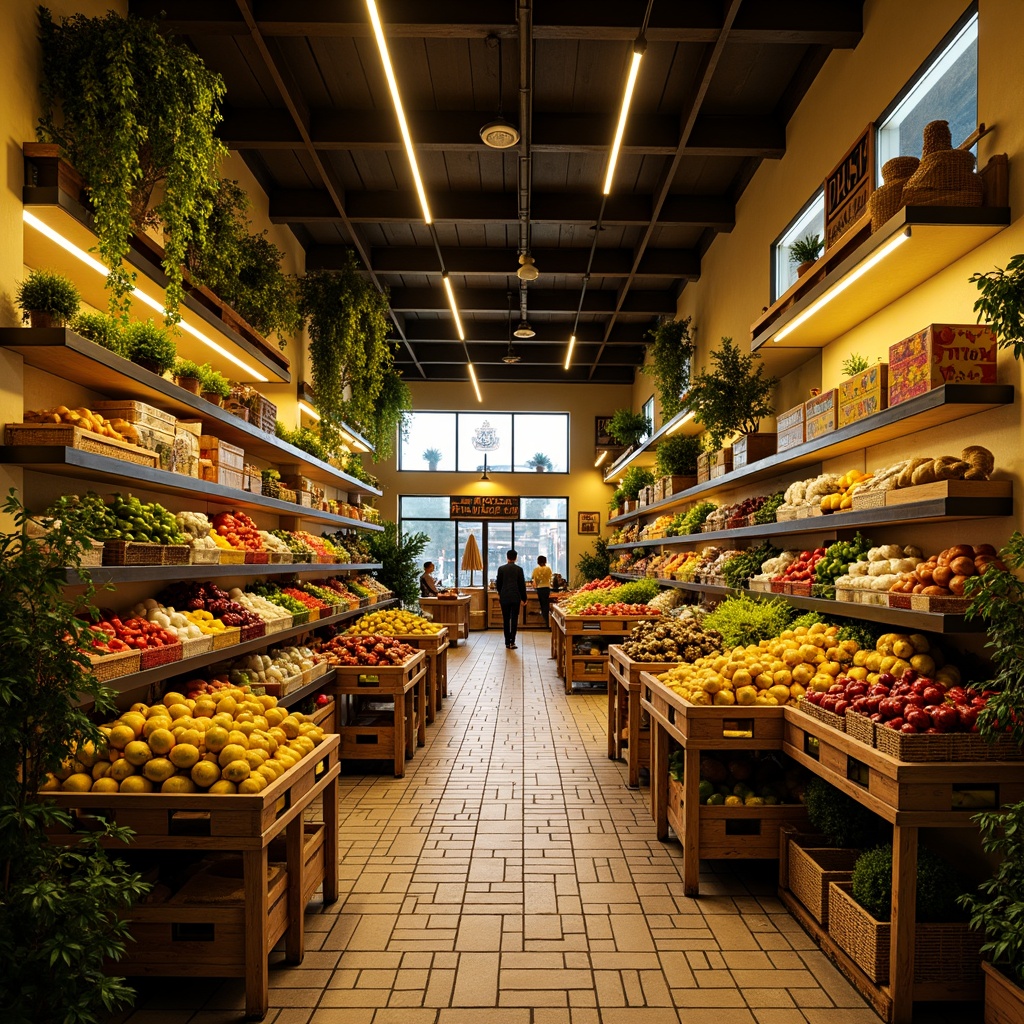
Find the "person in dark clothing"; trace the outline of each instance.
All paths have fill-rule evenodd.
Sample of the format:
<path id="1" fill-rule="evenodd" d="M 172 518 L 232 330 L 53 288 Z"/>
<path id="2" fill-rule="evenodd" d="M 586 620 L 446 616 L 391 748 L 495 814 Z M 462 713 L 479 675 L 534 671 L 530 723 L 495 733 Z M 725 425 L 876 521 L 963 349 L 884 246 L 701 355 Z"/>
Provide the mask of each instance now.
<path id="1" fill-rule="evenodd" d="M 506 649 L 516 649 L 516 634 L 521 607 L 527 603 L 527 593 L 525 579 L 522 568 L 516 565 L 517 553 L 514 549 L 508 549 L 506 564 L 498 568 L 496 576 L 496 587 L 502 614 L 505 643 Z"/>

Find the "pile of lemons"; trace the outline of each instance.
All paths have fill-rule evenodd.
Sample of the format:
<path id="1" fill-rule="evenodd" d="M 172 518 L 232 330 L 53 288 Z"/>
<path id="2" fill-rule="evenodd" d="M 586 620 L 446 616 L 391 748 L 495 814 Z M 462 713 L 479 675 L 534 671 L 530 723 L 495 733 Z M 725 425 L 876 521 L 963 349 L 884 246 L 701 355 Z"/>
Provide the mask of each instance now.
<path id="1" fill-rule="evenodd" d="M 376 634 L 392 636 L 425 636 L 434 635 L 446 626 L 429 621 L 423 617 L 407 611 L 389 609 L 366 614 L 353 624 L 346 632 L 351 635 L 371 635 Z"/>
<path id="2" fill-rule="evenodd" d="M 812 626 L 783 631 L 780 636 L 718 655 L 701 658 L 692 663 L 683 663 L 659 675 L 658 679 L 691 703 L 701 705 L 777 706 L 798 700 L 809 689 L 827 691 L 841 672 L 849 675 L 859 648 L 855 641 L 837 639 L 837 627 L 817 623 Z"/>
<path id="3" fill-rule="evenodd" d="M 314 750 L 325 739 L 323 729 L 302 715 L 277 706 L 277 697 L 252 694 L 247 688 L 231 688 L 193 699 L 176 692 L 167 693 L 158 705 L 135 704 L 117 720 L 100 727 L 102 743 L 81 743 L 57 773 L 47 777 L 42 789 L 78 792 L 253 794 L 261 791 Z"/>

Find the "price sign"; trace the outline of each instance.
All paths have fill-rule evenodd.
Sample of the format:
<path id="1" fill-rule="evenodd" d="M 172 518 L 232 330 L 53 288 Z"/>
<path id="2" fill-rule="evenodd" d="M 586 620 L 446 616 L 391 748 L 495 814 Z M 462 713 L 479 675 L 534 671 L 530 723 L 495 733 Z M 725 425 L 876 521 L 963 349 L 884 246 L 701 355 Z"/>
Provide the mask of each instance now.
<path id="1" fill-rule="evenodd" d="M 520 497 L 509 495 L 481 495 L 477 496 L 450 496 L 450 520 L 518 520 L 520 513 Z"/>

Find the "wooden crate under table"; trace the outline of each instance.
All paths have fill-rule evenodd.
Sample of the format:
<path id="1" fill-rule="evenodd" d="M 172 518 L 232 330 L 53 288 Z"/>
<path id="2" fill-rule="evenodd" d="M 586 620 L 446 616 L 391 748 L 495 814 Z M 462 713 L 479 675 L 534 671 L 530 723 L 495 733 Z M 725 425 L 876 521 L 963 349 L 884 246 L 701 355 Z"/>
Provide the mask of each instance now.
<path id="1" fill-rule="evenodd" d="M 384 756 L 393 759 L 395 777 L 404 777 L 405 760 L 413 756 L 418 734 L 421 742 L 425 742 L 425 717 L 427 661 L 426 652 L 419 650 L 400 665 L 372 666 L 335 666 L 334 680 L 325 686 L 325 692 L 343 699 L 348 713 L 340 729 L 343 759 L 376 760 Z M 368 708 L 372 701 L 394 705 L 387 713 Z"/>
<path id="2" fill-rule="evenodd" d="M 427 668 L 426 684 L 426 724 L 432 724 L 435 718 L 435 712 L 441 710 L 443 697 L 447 697 L 447 654 L 450 646 L 448 628 L 444 627 L 436 633 L 429 635 L 395 635 L 394 639 L 407 644 L 425 652 Z"/>
<path id="3" fill-rule="evenodd" d="M 304 951 L 304 906 L 322 884 L 325 904 L 336 901 L 338 893 L 338 813 L 339 737 L 330 735 L 312 752 L 258 794 L 152 794 L 48 793 L 44 796 L 71 813 L 73 826 L 88 828 L 98 815 L 134 830 L 133 850 L 239 852 L 241 856 L 241 893 L 238 901 L 190 905 L 182 900 L 133 907 L 128 916 L 136 942 L 129 943 L 126 956 L 113 967 L 118 974 L 179 976 L 186 961 L 190 973 L 201 976 L 246 978 L 246 1017 L 263 1018 L 269 1007 L 268 955 L 283 936 L 288 962 L 301 963 Z M 77 832 L 55 827 L 50 836 L 54 842 L 77 842 Z M 304 815 L 318 800 L 322 809 L 322 823 L 304 821 Z M 273 874 L 270 861 L 283 856 L 287 869 Z M 272 842 L 279 848 L 274 859 L 269 855 Z"/>
<path id="4" fill-rule="evenodd" d="M 616 637 L 625 639 L 636 624 L 658 617 L 653 615 L 625 616 L 600 616 L 566 615 L 559 609 L 556 619 L 553 608 L 552 620 L 553 648 L 555 627 L 558 626 L 562 633 L 559 673 L 565 681 L 566 693 L 572 693 L 574 678 L 572 661 L 576 659 L 593 662 L 599 658 L 605 658 L 602 673 L 587 673 L 581 677 L 586 681 L 608 685 L 607 660 L 604 655 L 573 655 L 574 637 L 599 635 L 602 640 L 611 640 Z M 580 665 L 581 670 L 587 666 Z"/>

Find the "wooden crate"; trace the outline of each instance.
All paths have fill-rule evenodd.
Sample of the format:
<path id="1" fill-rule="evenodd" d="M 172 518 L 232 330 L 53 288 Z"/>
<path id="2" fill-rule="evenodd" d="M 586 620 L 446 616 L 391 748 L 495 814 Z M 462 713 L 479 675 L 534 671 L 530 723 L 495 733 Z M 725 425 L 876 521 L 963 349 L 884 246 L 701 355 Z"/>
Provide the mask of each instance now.
<path id="1" fill-rule="evenodd" d="M 160 462 L 157 453 L 133 444 L 111 438 L 71 425 L 51 423 L 6 424 L 3 443 L 10 446 L 60 446 L 100 455 L 155 469 Z"/>
<path id="2" fill-rule="evenodd" d="M 735 440 L 732 446 L 733 460 L 733 468 L 738 469 L 749 464 L 776 454 L 778 438 L 777 433 L 760 432 L 745 434 Z"/>
<path id="3" fill-rule="evenodd" d="M 565 680 L 567 693 L 572 693 L 574 677 L 577 681 L 608 684 L 608 662 L 606 656 L 574 654 L 574 637 L 599 636 L 606 641 L 625 638 L 637 623 L 650 620 L 656 616 L 599 616 L 565 615 L 561 609 L 553 605 L 551 618 L 552 626 L 552 654 L 556 655 L 555 648 L 558 644 L 557 658 L 559 674 Z M 595 672 L 582 673 L 588 663 L 596 663 L 599 657 L 602 661 L 603 671 L 600 675 Z M 556 641 L 556 628 L 561 635 Z"/>
<path id="4" fill-rule="evenodd" d="M 988 481 L 974 480 L 943 480 L 930 483 L 885 491 L 885 506 L 898 505 L 914 502 L 957 497 L 978 498 L 1012 498 L 1012 480 L 992 480 Z"/>
<path id="5" fill-rule="evenodd" d="M 837 429 L 838 421 L 838 402 L 836 389 L 829 389 L 821 394 L 813 397 L 805 403 L 805 437 L 808 442 L 815 440 Z"/>
<path id="6" fill-rule="evenodd" d="M 782 413 L 777 418 L 777 451 L 781 452 L 803 444 L 805 440 L 805 408 L 803 402 L 801 404 Z"/>

